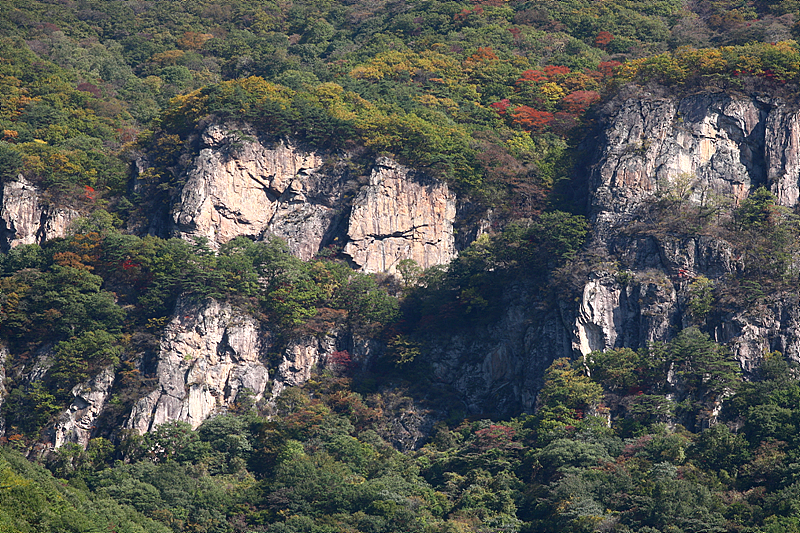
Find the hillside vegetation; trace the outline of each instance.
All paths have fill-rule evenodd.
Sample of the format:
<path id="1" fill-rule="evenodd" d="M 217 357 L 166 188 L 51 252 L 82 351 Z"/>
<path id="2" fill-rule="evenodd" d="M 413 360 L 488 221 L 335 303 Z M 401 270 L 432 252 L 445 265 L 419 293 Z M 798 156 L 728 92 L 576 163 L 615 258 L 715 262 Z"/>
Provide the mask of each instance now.
<path id="1" fill-rule="evenodd" d="M 800 374 L 795 364 L 773 351 L 746 377 L 727 349 L 703 331 L 706 318 L 734 302 L 757 307 L 772 293 L 795 294 L 798 219 L 763 188 L 725 214 L 706 212 L 668 194 L 652 204 L 648 233 L 721 235 L 735 247 L 746 267 L 721 285 L 700 276 L 690 286 L 691 323 L 668 342 L 593 353 L 584 361 L 556 360 L 548 367 L 535 411 L 508 419 L 470 418 L 453 391 L 431 386 L 430 341 L 442 331 L 484 331 L 502 314 L 509 286 L 520 283 L 546 306 L 574 296 L 574 278 L 605 259 L 586 249 L 585 189 L 575 168 L 586 162 L 577 147 L 597 119 L 598 106 L 627 84 L 658 84 L 672 91 L 796 92 L 800 76 L 798 2 L 582 0 L 381 1 L 369 3 L 325 0 L 5 0 L 0 17 L 0 177 L 4 184 L 20 174 L 44 192 L 44 201 L 73 206 L 84 215 L 65 238 L 16 247 L 0 257 L 0 336 L 8 349 L 0 458 L 0 532 L 382 532 L 800 532 Z M 176 195 L 186 178 L 178 170 L 203 124 L 229 118 L 251 124 L 272 140 L 290 138 L 323 151 L 354 154 L 354 160 L 386 154 L 448 182 L 463 197 L 493 212 L 494 227 L 446 266 L 423 270 L 407 261 L 396 278 L 355 273 L 333 249 L 303 263 L 279 240 L 233 239 L 216 253 L 206 243 L 129 234 L 142 208 Z M 279 341 L 338 328 L 374 338 L 389 348 L 366 368 L 340 350 L 330 368 L 269 402 L 243 402 L 193 431 L 186 423 L 168 423 L 145 435 L 118 429 L 135 400 L 154 386 L 135 364 L 143 346 L 154 346 L 179 298 L 225 300 L 272 325 Z M 83 448 L 69 444 L 51 453 L 36 445 L 72 399 L 71 389 L 110 364 L 119 377 L 105 420 L 110 429 Z M 423 404 L 442 416 L 421 448 L 401 451 L 392 445 L 399 418 Z M 148 198 L 129 187 L 135 161 L 144 154 L 152 165 L 140 177 L 157 193 Z M 21 378 L 44 349 L 54 354 L 38 382 Z"/>

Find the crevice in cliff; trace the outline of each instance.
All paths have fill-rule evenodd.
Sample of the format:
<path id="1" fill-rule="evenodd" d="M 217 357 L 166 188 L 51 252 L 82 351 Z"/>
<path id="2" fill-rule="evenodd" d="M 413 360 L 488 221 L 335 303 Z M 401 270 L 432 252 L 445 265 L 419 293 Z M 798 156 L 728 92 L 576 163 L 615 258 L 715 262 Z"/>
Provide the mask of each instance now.
<path id="1" fill-rule="evenodd" d="M 416 225 L 406 230 L 399 230 L 389 234 L 367 234 L 366 236 L 375 240 L 381 240 L 393 238 L 414 239 L 414 235 L 422 228 L 430 227 L 430 224 L 422 224 L 420 225 Z"/>

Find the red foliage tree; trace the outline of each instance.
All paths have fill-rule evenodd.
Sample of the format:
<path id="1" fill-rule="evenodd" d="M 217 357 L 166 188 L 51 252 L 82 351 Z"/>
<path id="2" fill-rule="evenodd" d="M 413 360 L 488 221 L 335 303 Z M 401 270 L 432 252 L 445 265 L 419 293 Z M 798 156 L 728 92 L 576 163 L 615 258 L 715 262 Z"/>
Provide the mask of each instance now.
<path id="1" fill-rule="evenodd" d="M 560 78 L 569 74 L 571 70 L 565 66 L 547 65 L 543 69 L 546 76 L 548 77 L 549 81 L 556 81 L 556 79 Z"/>
<path id="2" fill-rule="evenodd" d="M 617 67 L 619 67 L 622 63 L 615 61 L 606 61 L 599 64 L 598 68 L 600 72 L 604 78 L 609 78 L 613 76 Z"/>
<path id="3" fill-rule="evenodd" d="M 512 428 L 508 426 L 498 425 L 490 425 L 492 426 L 477 431 L 474 446 L 480 450 L 485 451 L 491 449 L 522 449 L 521 443 L 513 442 L 517 432 Z"/>
<path id="4" fill-rule="evenodd" d="M 469 57 L 466 61 L 468 63 L 478 63 L 483 61 L 498 60 L 499 58 L 494 52 L 491 47 L 479 47 L 475 53 Z"/>
<path id="5" fill-rule="evenodd" d="M 528 131 L 539 131 L 546 127 L 553 119 L 553 115 L 545 111 L 540 111 L 530 107 L 522 105 L 518 107 L 512 112 L 513 122 Z"/>
<path id="6" fill-rule="evenodd" d="M 614 39 L 614 35 L 607 31 L 600 31 L 597 35 L 595 39 L 595 47 L 605 49 L 610 42 Z"/>
<path id="7" fill-rule="evenodd" d="M 87 92 L 93 95 L 94 97 L 99 98 L 102 96 L 102 92 L 99 87 L 91 83 L 87 82 L 84 82 L 77 85 L 77 90 L 83 92 Z"/>
<path id="8" fill-rule="evenodd" d="M 516 83 L 524 82 L 528 82 L 537 83 L 544 82 L 548 81 L 548 77 L 540 70 L 527 70 L 522 73 L 522 77 Z"/>
<path id="9" fill-rule="evenodd" d="M 347 372 L 354 367 L 354 362 L 350 353 L 346 350 L 333 352 L 329 357 L 329 364 L 333 366 L 335 369 Z"/>
<path id="10" fill-rule="evenodd" d="M 506 115 L 507 111 L 511 104 L 510 99 L 502 99 L 501 101 L 490 104 L 489 107 L 496 111 L 499 115 Z"/>
<path id="11" fill-rule="evenodd" d="M 571 93 L 562 99 L 561 106 L 564 111 L 578 115 L 584 113 L 588 107 L 597 102 L 601 99 L 600 94 L 595 91 L 578 90 Z"/>
<path id="12" fill-rule="evenodd" d="M 579 125 L 577 116 L 575 114 L 563 111 L 554 113 L 552 122 L 550 123 L 550 127 L 553 132 L 561 135 L 565 135 Z"/>

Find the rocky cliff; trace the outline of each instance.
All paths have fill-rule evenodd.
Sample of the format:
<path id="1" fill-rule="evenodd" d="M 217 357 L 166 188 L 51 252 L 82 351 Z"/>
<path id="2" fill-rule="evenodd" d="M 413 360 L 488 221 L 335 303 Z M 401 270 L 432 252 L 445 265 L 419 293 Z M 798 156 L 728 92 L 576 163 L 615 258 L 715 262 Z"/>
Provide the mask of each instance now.
<path id="1" fill-rule="evenodd" d="M 57 449 L 67 443 L 77 444 L 85 448 L 88 446 L 90 440 L 95 434 L 97 420 L 103 411 L 110 397 L 115 378 L 115 371 L 113 366 L 108 366 L 87 382 L 76 386 L 72 389 L 71 393 L 74 398 L 68 410 L 60 415 L 52 432 L 52 444 Z"/>
<path id="2" fill-rule="evenodd" d="M 782 206 L 795 207 L 800 196 L 800 127 L 797 107 L 776 98 L 719 93 L 690 95 L 682 97 L 634 88 L 630 88 L 604 107 L 599 135 L 591 141 L 596 153 L 590 168 L 591 214 L 603 221 L 633 210 L 649 197 L 675 187 L 691 187 L 691 200 L 698 203 L 711 201 L 714 194 L 736 205 L 755 187 L 763 185 L 771 189 Z"/>
<path id="3" fill-rule="evenodd" d="M 436 378 L 459 390 L 468 411 L 510 412 L 531 409 L 545 368 L 557 356 L 583 357 L 595 350 L 627 347 L 636 349 L 673 338 L 682 328 L 699 324 L 718 342 L 726 343 L 745 371 L 753 370 L 767 351 L 777 350 L 800 362 L 800 308 L 795 294 L 768 294 L 751 305 L 742 300 L 701 318 L 691 313 L 692 283 L 704 276 L 711 288 L 722 287 L 746 269 L 741 250 L 712 228 L 725 224 L 730 214 L 757 186 L 769 187 L 781 205 L 796 208 L 800 175 L 798 108 L 777 98 L 716 93 L 679 96 L 657 88 L 650 90 L 631 87 L 604 106 L 599 115 L 597 129 L 584 146 L 590 157 L 577 170 L 579 180 L 588 183 L 588 215 L 592 223 L 587 249 L 573 264 L 576 287 L 560 289 L 556 308 L 515 286 L 507 290 L 506 313 L 497 325 L 469 336 L 442 337 L 433 356 Z M 654 231 L 653 205 L 667 196 L 677 199 L 665 216 L 676 216 L 679 203 L 713 209 L 717 218 L 707 229 L 693 230 L 684 225 Z"/>
<path id="4" fill-rule="evenodd" d="M 769 186 L 782 205 L 796 208 L 800 194 L 800 133 L 797 109 L 782 101 L 759 96 L 708 94 L 681 96 L 629 88 L 601 110 L 581 178 L 588 184 L 588 215 L 593 224 L 586 252 L 574 262 L 573 285 L 551 301 L 523 278 L 505 288 L 501 317 L 496 323 L 458 334 L 443 331 L 428 346 L 432 385 L 455 391 L 467 414 L 509 414 L 532 409 L 546 368 L 553 359 L 619 347 L 637 348 L 669 339 L 688 325 L 700 325 L 720 342 L 727 342 L 745 370 L 753 369 L 766 351 L 778 350 L 800 361 L 800 306 L 796 295 L 772 294 L 749 306 L 741 302 L 701 318 L 689 312 L 692 284 L 703 275 L 713 287 L 742 273 L 746 266 L 738 249 L 719 232 L 681 228 L 650 231 L 650 209 L 658 199 L 669 195 L 696 206 L 714 205 L 720 221 L 757 186 Z M 245 126 L 215 124 L 203 131 L 200 148 L 185 170 L 186 182 L 170 211 L 170 232 L 183 238 L 204 237 L 216 247 L 241 234 L 259 240 L 274 234 L 286 239 L 294 253 L 306 260 L 333 243 L 359 268 L 368 272 L 394 272 L 399 261 L 408 257 L 424 267 L 448 262 L 456 253 L 457 200 L 446 185 L 385 158 L 373 162 L 365 172 L 355 171 L 342 156 L 316 152 L 287 141 L 269 144 Z M 263 401 L 309 379 L 313 367 L 326 365 L 329 355 L 345 346 L 361 362 L 381 353 L 382 344 L 338 331 L 276 343 L 270 327 L 230 304 L 212 301 L 180 302 L 159 339 L 154 361 L 140 363 L 140 371 L 153 379 L 154 387 L 136 400 L 125 427 L 145 432 L 166 421 L 181 420 L 195 427 L 214 414 L 235 408 L 241 401 Z M 2 211 L 8 246 L 54 235 L 65 228 L 55 210 L 39 206 L 35 189 L 21 180 L 4 185 Z M 72 390 L 74 401 L 54 426 L 53 443 L 87 443 L 115 385 L 113 372 L 108 369 Z M 412 428 L 402 446 L 414 446 L 422 432 Z M 414 428 L 426 427 L 425 416 L 415 416 Z"/>
<path id="5" fill-rule="evenodd" d="M 745 268 L 741 253 L 718 232 L 702 230 L 699 234 L 671 231 L 659 235 L 634 229 L 647 227 L 647 206 L 667 194 L 698 206 L 715 206 L 722 221 L 754 189 L 763 185 L 772 191 L 781 206 L 797 208 L 800 177 L 798 106 L 776 98 L 718 93 L 677 96 L 655 90 L 630 88 L 605 106 L 597 135 L 590 142 L 596 153 L 587 171 L 590 188 L 589 214 L 594 223 L 590 246 L 603 251 L 617 266 L 611 271 L 595 270 L 587 281 L 577 313 L 575 348 L 584 355 L 591 350 L 625 346 L 638 348 L 650 341 L 668 339 L 680 329 L 696 321 L 686 309 L 690 282 L 702 275 L 721 285 Z M 706 326 L 719 342 L 729 343 L 744 369 L 752 369 L 766 351 L 778 349 L 798 361 L 796 318 L 796 298 L 770 294 L 758 310 L 748 309 L 742 301 L 737 309 L 712 317 Z"/>
<path id="6" fill-rule="evenodd" d="M 447 185 L 385 158 L 376 160 L 368 176 L 353 175 L 345 156 L 326 154 L 283 141 L 272 143 L 259 141 L 257 132 L 246 125 L 212 124 L 202 132 L 200 151 L 185 171 L 187 178 L 178 202 L 172 208 L 172 234 L 184 238 L 204 237 L 214 248 L 240 235 L 260 240 L 273 234 L 286 240 L 291 250 L 300 258 L 308 260 L 328 245 L 341 246 L 357 268 L 367 272 L 394 272 L 395 266 L 401 259 L 412 259 L 424 267 L 446 263 L 455 256 L 454 230 L 456 198 L 448 191 Z"/>
<path id="7" fill-rule="evenodd" d="M 269 376 L 266 364 L 267 353 L 270 347 L 270 335 L 257 320 L 227 304 L 211 301 L 205 304 L 180 302 L 173 317 L 161 336 L 155 371 L 156 388 L 136 403 L 127 422 L 127 427 L 145 432 L 164 422 L 177 420 L 189 423 L 194 428 L 215 411 L 232 407 L 247 394 L 254 401 L 260 400 L 267 391 Z"/>
<path id="8" fill-rule="evenodd" d="M 456 255 L 453 228 L 456 211 L 456 199 L 449 191 L 446 184 L 412 172 L 386 158 L 378 160 L 370 176 L 368 184 L 361 189 L 353 202 L 348 222 L 347 239 L 343 252 L 365 271 L 394 273 L 400 260 L 413 259 L 423 268 L 447 263 Z"/>
<path id="9" fill-rule="evenodd" d="M 47 240 L 65 235 L 71 222 L 80 216 L 78 211 L 69 207 L 56 205 L 52 203 L 43 201 L 42 191 L 28 181 L 21 175 L 17 179 L 6 182 L 2 186 L 2 197 L 0 197 L 0 251 L 7 252 L 10 248 L 22 244 L 40 244 Z"/>

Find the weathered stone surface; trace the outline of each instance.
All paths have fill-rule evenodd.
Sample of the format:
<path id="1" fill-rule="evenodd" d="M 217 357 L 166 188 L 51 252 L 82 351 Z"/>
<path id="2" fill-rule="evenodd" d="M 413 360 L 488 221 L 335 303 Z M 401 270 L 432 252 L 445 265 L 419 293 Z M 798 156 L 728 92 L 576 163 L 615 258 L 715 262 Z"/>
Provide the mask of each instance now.
<path id="1" fill-rule="evenodd" d="M 447 263 L 456 254 L 453 227 L 456 214 L 456 200 L 445 184 L 384 158 L 376 162 L 366 185 L 358 185 L 368 180 L 348 175 L 344 159 L 303 150 L 288 142 L 262 143 L 249 126 L 212 124 L 201 135 L 202 148 L 187 172 L 187 180 L 178 203 L 172 209 L 173 234 L 183 238 L 204 237 L 215 248 L 240 235 L 262 240 L 272 234 L 286 240 L 293 253 L 302 259 L 310 259 L 323 247 L 334 243 L 344 245 L 344 251 L 361 270 L 368 272 L 394 272 L 398 261 L 411 258 L 424 267 Z"/>
<path id="2" fill-rule="evenodd" d="M 71 222 L 81 215 L 75 210 L 64 206 L 56 206 L 42 203 L 40 190 L 20 175 L 17 179 L 3 184 L 0 211 L 0 251 L 6 251 L 20 244 L 40 244 L 47 240 L 65 235 Z"/>
<path id="3" fill-rule="evenodd" d="M 105 368 L 97 375 L 86 382 L 73 387 L 71 393 L 74 398 L 68 410 L 61 414 L 55 425 L 54 430 L 53 447 L 58 448 L 68 443 L 78 444 L 86 449 L 95 429 L 95 424 L 110 396 L 115 379 L 115 374 L 113 365 Z"/>
<path id="4" fill-rule="evenodd" d="M 556 357 L 581 357 L 595 350 L 625 347 L 636 348 L 671 339 L 681 328 L 700 323 L 720 342 L 727 342 L 746 371 L 755 368 L 765 352 L 777 349 L 800 362 L 800 306 L 796 297 L 774 296 L 756 309 L 740 309 L 704 322 L 687 311 L 689 284 L 701 274 L 717 282 L 745 267 L 732 245 L 712 235 L 676 235 L 666 232 L 639 235 L 627 230 L 642 204 L 665 188 L 692 185 L 691 202 L 704 202 L 713 193 L 737 204 L 756 186 L 769 183 L 782 205 L 796 206 L 800 195 L 800 121 L 796 110 L 778 100 L 717 94 L 676 97 L 640 93 L 617 101 L 604 123 L 595 159 L 587 162 L 592 230 L 590 241 L 604 261 L 593 266 L 582 288 L 553 305 L 522 280 L 506 291 L 503 315 L 496 324 L 455 335 L 443 331 L 429 353 L 433 381 L 458 393 L 467 414 L 510 414 L 532 410 L 547 367 Z M 285 238 L 298 257 L 309 259 L 336 236 L 355 265 L 369 272 L 394 272 L 399 261 L 409 257 L 425 267 L 448 262 L 455 254 L 453 231 L 457 202 L 446 186 L 387 159 L 377 161 L 368 178 L 348 176 L 334 157 L 326 163 L 321 155 L 287 143 L 263 144 L 247 126 L 209 126 L 172 217 L 174 234 L 187 238 L 202 235 L 216 247 L 240 234 L 260 239 L 272 234 Z M 368 361 L 382 350 L 378 342 L 367 339 L 343 341 L 338 333 L 297 339 L 282 348 L 282 358 L 268 371 L 266 354 L 272 340 L 267 327 L 226 303 L 181 303 L 162 337 L 155 371 L 156 389 L 136 403 L 126 426 L 144 432 L 172 419 L 185 421 L 196 427 L 211 414 L 233 406 L 241 390 L 250 389 L 255 400 L 309 380 L 313 367 L 325 364 L 337 347 L 346 344 L 358 361 Z M 380 433 L 403 449 L 418 445 L 435 414 L 399 395 L 394 404 L 401 412 Z M 90 395 L 103 384 L 86 385 L 75 392 L 75 407 L 57 427 L 58 442 L 87 442 L 86 429 L 97 416 Z M 3 196 L 21 198 L 3 205 L 3 213 L 28 212 L 13 205 L 33 202 L 30 190 L 20 185 Z M 1 215 L 1 219 L 32 225 L 23 215 Z M 44 363 L 28 372 L 41 377 L 47 368 Z"/>
<path id="5" fill-rule="evenodd" d="M 313 369 L 326 363 L 329 356 L 336 351 L 336 338 L 330 334 L 321 337 L 313 336 L 305 337 L 291 341 L 284 351 L 282 360 L 278 367 L 272 392 L 273 397 L 277 397 L 288 386 L 299 386 L 309 380 Z"/>
<path id="6" fill-rule="evenodd" d="M 742 259 L 731 244 L 712 235 L 655 237 L 631 235 L 626 226 L 637 217 L 644 202 L 668 188 L 692 188 L 689 202 L 702 203 L 714 195 L 735 207 L 757 186 L 769 186 L 781 204 L 792 208 L 798 204 L 800 172 L 800 123 L 797 106 L 789 106 L 778 99 L 718 94 L 699 94 L 682 97 L 656 95 L 639 90 L 612 104 L 602 134 L 598 137 L 597 158 L 590 165 L 590 215 L 594 222 L 590 241 L 628 271 L 630 283 L 622 287 L 611 272 L 598 271 L 590 275 L 576 316 L 575 349 L 583 355 L 594 349 L 646 346 L 647 342 L 668 340 L 681 328 L 696 322 L 687 309 L 689 283 L 699 275 L 724 284 L 726 275 L 739 273 L 745 268 Z M 778 349 L 797 359 L 796 307 L 778 296 L 756 313 L 742 309 L 707 325 L 719 341 L 728 343 L 745 370 L 753 370 L 767 349 Z"/>
<path id="7" fill-rule="evenodd" d="M 285 238 L 294 253 L 303 259 L 310 259 L 319 249 L 336 213 L 333 208 L 338 196 L 335 183 L 338 179 L 335 172 L 319 172 L 325 162 L 320 154 L 301 150 L 294 145 L 281 142 L 271 145 L 261 144 L 253 130 L 247 127 L 215 124 L 208 127 L 202 136 L 203 146 L 189 171 L 187 182 L 183 188 L 180 201 L 173 209 L 174 234 L 183 238 L 205 237 L 214 248 L 240 235 L 260 239 L 271 234 Z"/>
<path id="8" fill-rule="evenodd" d="M 766 123 L 765 163 L 767 168 L 767 178 L 772 185 L 771 189 L 775 194 L 779 204 L 786 206 L 793 207 L 797 205 L 800 198 L 800 116 L 797 109 L 791 109 L 781 101 L 773 102 L 774 108 L 767 118 Z"/>
<path id="9" fill-rule="evenodd" d="M 670 187 L 682 186 L 681 180 L 695 187 L 690 201 L 707 202 L 712 194 L 727 198 L 734 206 L 747 196 L 752 187 L 761 185 L 770 186 L 781 204 L 792 207 L 798 204 L 800 171 L 800 121 L 797 110 L 776 99 L 727 95 L 722 93 L 689 95 L 685 97 L 659 96 L 640 91 L 620 100 L 610 107 L 611 111 L 597 145 L 599 154 L 591 172 L 591 199 L 593 215 L 601 222 L 621 213 L 629 213 L 649 197 Z"/>
<path id="10" fill-rule="evenodd" d="M 348 236 L 350 241 L 345 245 L 344 252 L 351 257 L 354 263 L 367 272 L 395 272 L 398 262 L 404 259 L 412 259 L 424 268 L 449 262 L 455 255 L 453 227 L 456 211 L 455 197 L 450 193 L 446 184 L 430 179 L 425 179 L 391 160 L 384 158 L 379 160 L 370 177 L 368 186 L 363 187 L 354 201 L 349 221 Z"/>
<path id="11" fill-rule="evenodd" d="M 651 342 L 667 339 L 672 335 L 672 323 L 680 319 L 676 287 L 667 275 L 657 270 L 646 270 L 637 273 L 624 283 L 620 283 L 614 273 L 606 271 L 598 271 L 591 273 L 582 295 L 575 320 L 573 348 L 578 355 L 585 356 L 593 351 L 624 347 L 639 348 Z"/>
<path id="12" fill-rule="evenodd" d="M 255 319 L 230 305 L 214 301 L 202 303 L 181 302 L 162 336 L 156 371 L 157 388 L 137 402 L 126 426 L 146 432 L 163 423 L 176 420 L 187 422 L 196 428 L 215 411 L 232 407 L 246 389 L 256 402 L 264 395 L 268 380 L 268 372 L 263 360 L 270 343 L 270 336 Z"/>
<path id="13" fill-rule="evenodd" d="M 800 302 L 796 294 L 774 297 L 768 302 L 753 309 L 742 310 L 734 313 L 730 318 L 715 327 L 714 336 L 718 342 L 727 343 L 745 371 L 753 371 L 767 353 L 777 350 L 793 361 L 800 362 Z"/>
<path id="14" fill-rule="evenodd" d="M 572 333 L 567 321 L 574 320 L 572 310 L 553 309 L 537 299 L 524 284 L 520 283 L 508 290 L 503 314 L 495 325 L 451 336 L 444 331 L 438 342 L 433 342 L 430 357 L 433 368 L 432 381 L 457 391 L 463 402 L 465 412 L 470 414 L 489 413 L 508 415 L 533 410 L 537 393 L 542 384 L 545 370 L 555 358 L 573 356 Z"/>

